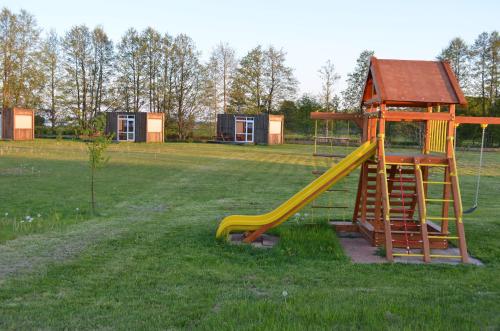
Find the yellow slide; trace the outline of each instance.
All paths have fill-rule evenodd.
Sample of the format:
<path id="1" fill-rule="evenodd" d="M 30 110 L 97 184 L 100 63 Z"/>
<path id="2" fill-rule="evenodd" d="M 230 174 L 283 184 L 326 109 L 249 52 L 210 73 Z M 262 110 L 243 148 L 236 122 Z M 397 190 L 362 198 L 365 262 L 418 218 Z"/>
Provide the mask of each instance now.
<path id="1" fill-rule="evenodd" d="M 217 230 L 216 237 L 219 238 L 227 235 L 232 232 L 239 232 L 254 231 L 264 226 L 271 228 L 278 226 L 336 183 L 347 175 L 376 153 L 376 142 L 366 142 L 319 177 L 278 207 L 269 213 L 258 215 L 232 215 L 225 218 L 221 221 Z"/>

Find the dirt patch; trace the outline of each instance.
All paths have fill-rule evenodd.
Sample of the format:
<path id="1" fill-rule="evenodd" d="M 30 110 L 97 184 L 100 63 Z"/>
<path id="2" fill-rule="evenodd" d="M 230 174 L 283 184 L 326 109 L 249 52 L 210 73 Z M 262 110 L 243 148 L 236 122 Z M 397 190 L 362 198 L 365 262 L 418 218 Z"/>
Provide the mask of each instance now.
<path id="1" fill-rule="evenodd" d="M 279 237 L 267 234 L 264 234 L 259 237 L 253 242 L 250 244 L 254 247 L 259 248 L 271 248 L 275 246 L 279 241 Z M 231 234 L 229 240 L 232 244 L 244 244 L 243 240 L 245 239 L 244 234 Z"/>
<path id="2" fill-rule="evenodd" d="M 371 246 L 370 243 L 358 234 L 351 233 L 348 235 L 344 235 L 340 236 L 339 240 L 345 252 L 350 258 L 353 263 L 387 263 L 388 261 L 383 257 L 377 254 L 379 248 Z M 424 264 L 423 258 L 417 257 L 398 257 L 400 256 L 394 258 L 394 262 L 399 263 L 420 264 Z M 460 254 L 458 248 L 450 247 L 451 248 L 441 250 L 433 249 L 431 254 L 441 255 L 456 256 Z M 432 258 L 430 264 L 461 264 L 460 259 L 440 258 Z M 479 265 L 483 265 L 480 260 L 470 257 L 470 264 Z M 406 250 L 396 248 L 393 252 L 402 253 L 406 253 Z M 422 253 L 416 250 L 410 253 Z"/>

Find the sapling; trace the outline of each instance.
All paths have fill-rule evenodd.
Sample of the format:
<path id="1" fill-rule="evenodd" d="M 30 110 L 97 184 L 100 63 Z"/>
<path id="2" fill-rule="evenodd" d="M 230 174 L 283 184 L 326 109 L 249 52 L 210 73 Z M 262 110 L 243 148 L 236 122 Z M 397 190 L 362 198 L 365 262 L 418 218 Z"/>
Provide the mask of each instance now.
<path id="1" fill-rule="evenodd" d="M 95 178 L 96 170 L 105 166 L 110 158 L 104 154 L 107 148 L 112 139 L 112 135 L 106 135 L 104 132 L 105 118 L 102 116 L 97 116 L 93 120 L 88 129 L 84 130 L 84 133 L 87 138 L 86 142 L 87 150 L 89 158 L 90 176 L 91 209 L 92 214 L 95 214 L 96 209 L 95 192 Z"/>

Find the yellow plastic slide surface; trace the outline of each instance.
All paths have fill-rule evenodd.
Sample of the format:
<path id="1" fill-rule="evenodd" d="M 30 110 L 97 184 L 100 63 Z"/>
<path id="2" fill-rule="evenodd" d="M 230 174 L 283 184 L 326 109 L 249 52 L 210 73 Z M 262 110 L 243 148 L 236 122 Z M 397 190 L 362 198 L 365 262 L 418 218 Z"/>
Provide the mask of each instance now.
<path id="1" fill-rule="evenodd" d="M 271 225 L 271 228 L 278 226 L 336 183 L 358 167 L 365 161 L 374 155 L 376 150 L 376 142 L 366 142 L 319 177 L 278 207 L 269 213 L 258 215 L 232 215 L 223 219 L 219 225 L 216 235 L 217 238 L 227 235 L 232 232 L 237 232 L 254 231 L 265 225 Z"/>

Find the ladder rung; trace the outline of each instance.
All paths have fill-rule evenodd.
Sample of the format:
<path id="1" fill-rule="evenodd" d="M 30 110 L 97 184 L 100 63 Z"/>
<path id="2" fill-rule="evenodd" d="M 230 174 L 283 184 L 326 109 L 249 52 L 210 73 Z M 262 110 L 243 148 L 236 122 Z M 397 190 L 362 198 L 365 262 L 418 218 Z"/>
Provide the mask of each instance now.
<path id="1" fill-rule="evenodd" d="M 454 240 L 459 239 L 459 237 L 453 236 L 428 236 L 429 239 L 447 239 Z"/>
<path id="2" fill-rule="evenodd" d="M 435 254 L 431 254 L 430 257 L 433 258 L 462 258 L 462 256 L 458 255 L 445 255 Z"/>
<path id="3" fill-rule="evenodd" d="M 388 178 L 387 181 L 394 182 L 415 182 L 415 180 L 413 179 L 394 179 Z"/>
<path id="4" fill-rule="evenodd" d="M 397 162 L 387 162 L 384 164 L 389 165 L 393 165 L 410 166 L 415 166 L 415 164 L 413 163 Z"/>
<path id="5" fill-rule="evenodd" d="M 414 212 L 414 209 L 404 208 L 392 208 L 390 209 L 391 213 L 410 213 Z"/>
<path id="6" fill-rule="evenodd" d="M 435 181 L 423 181 L 423 183 L 428 184 L 444 185 L 450 185 L 451 183 L 451 182 Z"/>
<path id="7" fill-rule="evenodd" d="M 418 257 L 422 257 L 425 255 L 421 254 L 411 253 L 407 254 L 403 253 L 394 253 L 391 255 L 396 256 L 403 256 Z"/>
<path id="8" fill-rule="evenodd" d="M 420 240 L 399 240 L 393 239 L 392 242 L 403 243 L 421 243 L 424 241 Z"/>
<path id="9" fill-rule="evenodd" d="M 456 220 L 456 218 L 454 217 L 441 217 L 427 216 L 426 218 L 430 220 Z"/>
<path id="10" fill-rule="evenodd" d="M 430 199 L 425 199 L 425 201 L 432 202 L 452 202 L 455 200 L 451 199 L 432 199 L 428 198 Z"/>
<path id="11" fill-rule="evenodd" d="M 404 194 L 390 193 L 389 196 L 392 197 L 404 197 L 402 198 L 409 197 L 415 197 L 416 195 L 415 193 L 409 194 Z"/>
<path id="12" fill-rule="evenodd" d="M 423 163 L 419 163 L 420 166 L 435 167 L 448 167 L 448 164 L 437 164 Z"/>

